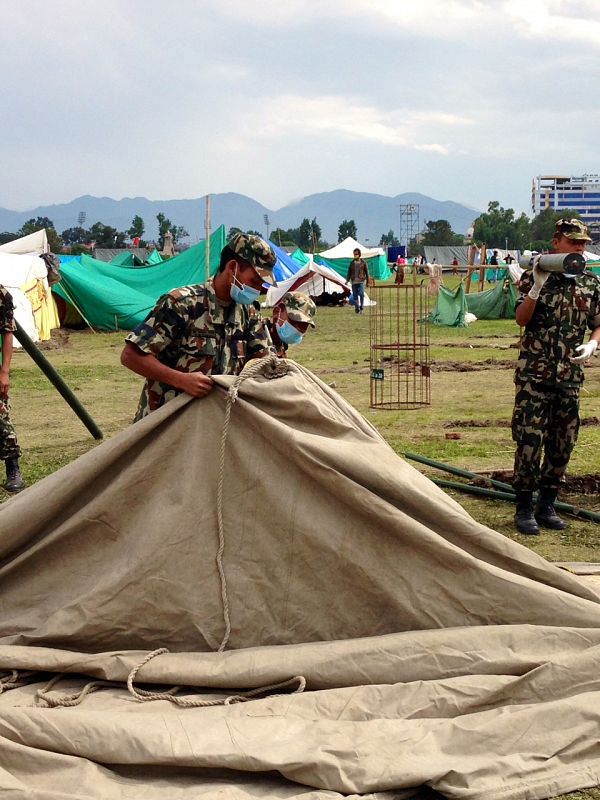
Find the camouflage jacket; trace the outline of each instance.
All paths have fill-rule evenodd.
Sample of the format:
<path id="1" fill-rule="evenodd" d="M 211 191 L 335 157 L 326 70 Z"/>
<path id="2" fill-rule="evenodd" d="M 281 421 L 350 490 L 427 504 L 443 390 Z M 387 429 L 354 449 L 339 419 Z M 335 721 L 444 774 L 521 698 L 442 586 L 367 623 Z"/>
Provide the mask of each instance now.
<path id="1" fill-rule="evenodd" d="M 213 287 L 213 280 L 206 283 L 176 289 L 161 297 L 145 321 L 135 328 L 126 338 L 146 353 L 153 354 L 161 363 L 183 372 L 201 371 L 205 374 L 239 374 L 248 359 L 265 354 L 271 347 L 271 341 L 257 306 L 246 306 L 234 303 L 224 306 L 219 303 Z M 180 391 L 167 384 L 147 379 L 143 389 L 135 417 L 136 421 L 178 395 Z"/>
<path id="2" fill-rule="evenodd" d="M 590 272 L 586 271 L 576 278 L 566 278 L 562 273 L 551 273 L 542 289 L 533 314 L 522 335 L 515 377 L 517 383 L 532 380 L 548 385 L 570 388 L 577 387 L 582 383 L 584 376 L 583 365 L 572 363 L 568 357 L 576 355 L 575 348 L 584 342 L 586 329 L 592 330 L 600 326 L 600 279 Z M 521 303 L 533 285 L 532 271 L 525 271 L 518 286 L 521 293 L 516 305 Z"/>
<path id="3" fill-rule="evenodd" d="M 14 320 L 14 305 L 12 295 L 4 287 L 0 285 L 0 333 L 5 332 L 11 332 L 15 330 L 16 326 Z"/>

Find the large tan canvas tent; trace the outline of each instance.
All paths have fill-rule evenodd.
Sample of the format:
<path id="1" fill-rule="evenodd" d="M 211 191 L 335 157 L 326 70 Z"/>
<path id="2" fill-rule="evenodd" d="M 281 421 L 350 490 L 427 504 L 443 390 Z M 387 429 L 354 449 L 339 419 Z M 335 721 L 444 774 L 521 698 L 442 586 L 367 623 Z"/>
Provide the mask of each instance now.
<path id="1" fill-rule="evenodd" d="M 357 795 L 392 800 L 429 786 L 449 797 L 469 799 L 541 798 L 600 783 L 600 597 L 576 578 L 476 521 L 431 482 L 398 457 L 370 424 L 316 377 L 294 363 L 264 359 L 237 378 L 215 377 L 216 389 L 202 401 L 181 396 L 0 507 L 0 668 L 4 670 L 0 700 L 0 787 L 7 796 L 62 798 L 300 798 L 326 800 Z"/>

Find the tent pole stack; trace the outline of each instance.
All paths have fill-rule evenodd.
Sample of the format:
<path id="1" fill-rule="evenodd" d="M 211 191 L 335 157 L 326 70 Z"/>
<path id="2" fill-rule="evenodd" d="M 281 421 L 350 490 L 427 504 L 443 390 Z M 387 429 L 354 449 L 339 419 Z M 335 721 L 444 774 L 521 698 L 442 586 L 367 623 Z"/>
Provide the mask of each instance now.
<path id="1" fill-rule="evenodd" d="M 370 309 L 370 407 L 388 409 L 415 409 L 431 404 L 430 377 L 430 351 L 429 328 L 426 320 L 429 313 L 429 298 L 424 281 L 417 283 L 413 274 L 413 282 L 397 285 L 376 286 L 369 289 L 370 299 L 376 303 Z"/>

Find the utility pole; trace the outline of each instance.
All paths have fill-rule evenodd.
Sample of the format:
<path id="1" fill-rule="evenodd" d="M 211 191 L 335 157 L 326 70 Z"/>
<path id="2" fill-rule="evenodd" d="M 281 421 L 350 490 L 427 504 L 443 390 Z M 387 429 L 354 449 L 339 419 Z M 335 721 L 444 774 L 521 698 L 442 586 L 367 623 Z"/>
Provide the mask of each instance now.
<path id="1" fill-rule="evenodd" d="M 205 278 L 207 281 L 210 277 L 210 244 L 211 222 L 211 198 L 209 194 L 207 194 L 205 200 Z"/>

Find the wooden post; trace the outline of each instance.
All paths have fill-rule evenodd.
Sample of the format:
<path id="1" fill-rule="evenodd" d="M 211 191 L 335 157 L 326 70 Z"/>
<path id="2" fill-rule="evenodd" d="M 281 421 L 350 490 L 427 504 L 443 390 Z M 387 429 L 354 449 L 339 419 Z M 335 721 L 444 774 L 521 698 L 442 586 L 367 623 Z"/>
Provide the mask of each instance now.
<path id="1" fill-rule="evenodd" d="M 206 195 L 205 214 L 205 280 L 210 279 L 210 245 L 211 223 L 211 199 L 209 194 Z"/>

